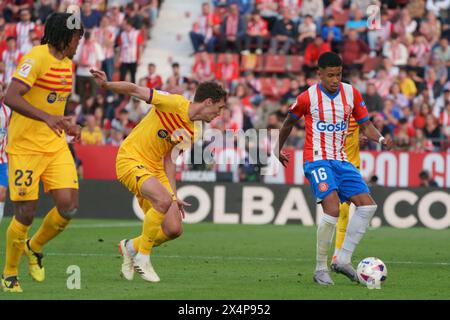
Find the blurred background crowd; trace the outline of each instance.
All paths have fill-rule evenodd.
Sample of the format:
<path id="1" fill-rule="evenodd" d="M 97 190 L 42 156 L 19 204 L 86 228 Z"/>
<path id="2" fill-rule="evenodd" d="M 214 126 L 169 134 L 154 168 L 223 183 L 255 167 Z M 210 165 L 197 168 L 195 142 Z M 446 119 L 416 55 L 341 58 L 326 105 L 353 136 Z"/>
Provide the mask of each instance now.
<path id="1" fill-rule="evenodd" d="M 18 62 L 34 45 L 39 44 L 45 19 L 53 11 L 65 11 L 72 3 L 81 7 L 81 17 L 86 33 L 74 58 L 74 90 L 66 111 L 83 127 L 82 143 L 119 145 L 151 107 L 144 102 L 106 92 L 96 86 L 88 69 L 95 68 L 104 70 L 110 80 L 126 80 L 145 86 L 183 95 L 191 99 L 198 83 L 207 80 L 221 81 L 230 93 L 227 110 L 210 125 L 220 130 L 259 129 L 264 128 L 275 129 L 280 127 L 290 106 L 299 94 L 318 81 L 315 71 L 319 54 L 330 50 L 340 53 L 344 62 L 344 81 L 352 84 L 361 91 L 374 124 L 383 134 L 392 136 L 397 150 L 424 152 L 450 150 L 450 45 L 450 0 L 418 0 L 212 0 L 201 4 L 201 14 L 195 18 L 191 30 L 182 30 L 191 41 L 192 51 L 185 54 L 192 57 L 191 73 L 183 74 L 177 61 L 171 61 L 172 74 L 164 79 L 158 72 L 158 66 L 153 63 L 143 66 L 141 57 L 158 19 L 159 11 L 164 4 L 162 0 L 61 0 L 2 0 L 0 4 L 0 81 L 5 88 Z M 300 121 L 287 144 L 302 149 L 305 135 L 304 123 Z M 140 79 L 136 78 L 137 68 L 147 68 L 147 76 Z M 377 149 L 378 145 L 369 143 L 363 149 Z"/>

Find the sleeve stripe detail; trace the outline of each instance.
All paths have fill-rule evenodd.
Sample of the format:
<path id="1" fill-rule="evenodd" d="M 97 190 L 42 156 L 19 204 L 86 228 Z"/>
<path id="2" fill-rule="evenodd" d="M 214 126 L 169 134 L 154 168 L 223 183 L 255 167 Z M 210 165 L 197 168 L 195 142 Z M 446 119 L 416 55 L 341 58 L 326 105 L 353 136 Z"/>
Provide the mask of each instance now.
<path id="1" fill-rule="evenodd" d="M 153 103 L 152 102 L 153 97 L 154 93 L 154 89 L 150 89 L 150 93 L 149 98 L 146 103 L 149 104 Z"/>
<path id="2" fill-rule="evenodd" d="M 359 120 L 357 120 L 357 123 L 360 124 L 369 120 L 369 116 L 367 116 Z"/>
<path id="3" fill-rule="evenodd" d="M 300 117 L 291 111 L 288 111 L 288 115 L 289 114 L 297 120 L 301 119 L 300 118 Z"/>
<path id="4" fill-rule="evenodd" d="M 13 77 L 12 80 L 15 81 L 16 81 L 26 86 L 27 87 L 29 88 L 27 89 L 31 89 L 31 86 L 22 80 L 15 77 Z"/>

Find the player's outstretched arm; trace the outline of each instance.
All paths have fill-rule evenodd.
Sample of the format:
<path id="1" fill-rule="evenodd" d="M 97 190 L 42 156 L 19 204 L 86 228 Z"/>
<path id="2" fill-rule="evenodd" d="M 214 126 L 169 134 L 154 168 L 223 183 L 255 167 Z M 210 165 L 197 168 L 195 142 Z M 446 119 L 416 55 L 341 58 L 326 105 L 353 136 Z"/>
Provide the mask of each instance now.
<path id="1" fill-rule="evenodd" d="M 7 90 L 4 101 L 6 105 L 10 107 L 12 110 L 32 119 L 44 122 L 60 137 L 63 131 L 63 130 L 67 129 L 70 121 L 70 117 L 58 116 L 51 115 L 42 110 L 36 108 L 25 100 L 23 97 L 30 89 L 29 87 L 22 83 L 13 79 Z"/>
<path id="2" fill-rule="evenodd" d="M 374 125 L 372 123 L 369 119 L 359 124 L 362 131 L 365 136 L 369 139 L 376 142 L 381 143 L 381 144 L 386 146 L 387 150 L 391 150 L 393 146 L 393 142 L 391 138 L 387 137 L 388 138 L 384 138 Z"/>
<path id="3" fill-rule="evenodd" d="M 289 114 L 288 114 L 280 130 L 279 136 L 275 149 L 278 153 L 278 158 L 282 165 L 286 167 L 287 163 L 289 160 L 288 156 L 282 152 L 283 147 L 292 130 L 293 127 L 296 123 L 297 121 L 298 120 Z"/>
<path id="4" fill-rule="evenodd" d="M 137 86 L 137 85 L 130 82 L 120 81 L 115 82 L 111 82 L 107 81 L 106 75 L 103 71 L 95 70 L 91 69 L 90 72 L 94 77 L 98 85 L 107 90 L 113 91 L 118 94 L 126 95 L 135 97 L 144 101 L 148 101 L 150 96 L 150 89 L 146 87 Z"/>

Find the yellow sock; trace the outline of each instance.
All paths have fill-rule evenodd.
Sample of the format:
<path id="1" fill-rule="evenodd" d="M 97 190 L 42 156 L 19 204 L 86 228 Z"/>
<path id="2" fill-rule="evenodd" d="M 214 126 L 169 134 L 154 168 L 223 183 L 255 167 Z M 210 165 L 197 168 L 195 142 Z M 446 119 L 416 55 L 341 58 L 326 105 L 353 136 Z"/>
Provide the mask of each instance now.
<path id="1" fill-rule="evenodd" d="M 157 236 L 160 229 L 165 216 L 163 213 L 157 211 L 152 207 L 146 214 L 145 216 L 139 248 L 138 252 L 144 255 L 149 255 L 155 242 Z"/>
<path id="2" fill-rule="evenodd" d="M 30 244 L 31 249 L 35 252 L 42 252 L 42 247 L 47 243 L 54 238 L 63 231 L 70 221 L 61 216 L 58 211 L 54 206 L 46 216 L 42 224 L 38 230 L 32 238 Z"/>
<path id="3" fill-rule="evenodd" d="M 11 222 L 7 230 L 6 251 L 6 260 L 3 275 L 6 278 L 10 276 L 14 276 L 18 275 L 18 266 L 25 247 L 25 242 L 27 238 L 27 234 L 30 227 L 22 224 L 14 217 Z"/>
<path id="4" fill-rule="evenodd" d="M 163 231 L 162 227 L 160 227 L 160 228 L 157 235 L 155 241 L 154 239 L 153 247 L 157 247 L 161 245 L 161 244 L 170 240 L 172 240 L 171 239 L 167 237 Z M 133 246 L 134 250 L 137 252 L 139 252 L 139 248 L 141 239 L 141 236 L 131 239 Z"/>
<path id="5" fill-rule="evenodd" d="M 340 206 L 340 213 L 336 228 L 336 235 L 335 248 L 337 249 L 341 249 L 345 236 L 347 227 L 349 220 L 349 205 L 346 203 L 342 203 Z"/>

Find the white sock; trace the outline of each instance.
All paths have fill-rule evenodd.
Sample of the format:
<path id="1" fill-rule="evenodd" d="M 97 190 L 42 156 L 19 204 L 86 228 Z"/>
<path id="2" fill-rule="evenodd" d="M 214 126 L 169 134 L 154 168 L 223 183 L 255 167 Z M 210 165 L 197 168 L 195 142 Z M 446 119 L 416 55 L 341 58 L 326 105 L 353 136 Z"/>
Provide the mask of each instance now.
<path id="1" fill-rule="evenodd" d="M 136 256 L 137 253 L 134 248 L 133 243 L 133 239 L 131 239 L 126 242 L 126 247 L 130 254 L 133 254 L 131 255 Z"/>
<path id="2" fill-rule="evenodd" d="M 334 217 L 325 213 L 324 213 L 319 223 L 317 230 L 317 235 L 316 258 L 316 271 L 321 270 L 328 270 L 327 260 L 328 254 L 329 249 L 331 244 L 335 229 L 338 219 L 338 217 Z"/>
<path id="3" fill-rule="evenodd" d="M 150 261 L 150 255 L 145 255 L 139 252 L 138 252 L 135 257 L 135 260 L 136 262 L 145 263 Z"/>
<path id="4" fill-rule="evenodd" d="M 346 264 L 351 263 L 351 258 L 354 251 L 356 247 L 362 238 L 367 228 L 369 223 L 375 212 L 377 208 L 377 205 L 371 205 L 367 206 L 361 206 L 357 207 L 355 213 L 350 220 L 347 229 L 343 244 L 341 249 L 337 257 L 337 262 L 340 264 Z"/>
<path id="5" fill-rule="evenodd" d="M 335 249 L 333 256 L 336 257 L 337 257 L 340 251 L 340 249 L 336 248 Z"/>
<path id="6" fill-rule="evenodd" d="M 0 223 L 2 219 L 3 218 L 4 212 L 5 202 L 0 202 Z"/>

